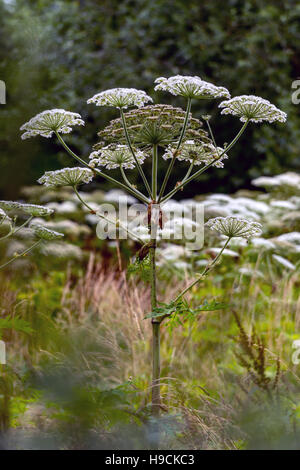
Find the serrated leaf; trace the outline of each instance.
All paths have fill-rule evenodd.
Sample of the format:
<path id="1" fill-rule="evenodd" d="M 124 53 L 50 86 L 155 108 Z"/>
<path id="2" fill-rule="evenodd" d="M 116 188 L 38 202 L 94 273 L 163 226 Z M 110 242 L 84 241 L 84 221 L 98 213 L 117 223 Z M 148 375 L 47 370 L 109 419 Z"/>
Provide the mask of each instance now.
<path id="1" fill-rule="evenodd" d="M 153 309 L 153 311 L 148 314 L 144 317 L 144 319 L 151 318 L 155 318 L 163 316 L 168 316 L 175 312 L 176 308 L 177 307 L 173 304 L 175 303 L 167 304 L 160 303 L 161 307 L 156 307 L 158 308 Z"/>
<path id="2" fill-rule="evenodd" d="M 146 256 L 142 261 L 138 258 L 137 258 L 134 263 L 130 264 L 127 268 L 127 272 L 128 276 L 135 275 L 139 275 L 142 280 L 146 283 L 149 282 L 150 278 L 150 260 L 149 256 Z"/>

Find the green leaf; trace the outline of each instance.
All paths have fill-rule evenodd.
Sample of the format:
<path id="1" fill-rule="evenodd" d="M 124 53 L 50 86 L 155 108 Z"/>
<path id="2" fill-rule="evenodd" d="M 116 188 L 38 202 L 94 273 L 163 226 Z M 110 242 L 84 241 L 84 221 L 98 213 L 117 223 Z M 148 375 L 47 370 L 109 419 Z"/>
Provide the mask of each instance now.
<path id="1" fill-rule="evenodd" d="M 160 302 L 161 307 L 156 307 L 158 308 L 153 309 L 153 311 L 148 314 L 144 317 L 144 319 L 151 318 L 157 318 L 163 316 L 168 316 L 175 312 L 176 310 L 176 306 L 173 302 L 169 304 L 161 303 Z"/>
<path id="2" fill-rule="evenodd" d="M 21 318 L 16 316 L 17 317 L 15 317 L 8 316 L 4 318 L 0 318 L 0 330 L 3 329 L 12 329 L 16 331 L 18 331 L 29 334 L 33 332 L 33 330 L 28 322 Z"/>
<path id="3" fill-rule="evenodd" d="M 127 269 L 127 273 L 129 277 L 132 275 L 139 275 L 143 282 L 147 283 L 150 279 L 150 260 L 149 255 L 142 260 L 136 259 L 134 263 L 130 264 Z"/>

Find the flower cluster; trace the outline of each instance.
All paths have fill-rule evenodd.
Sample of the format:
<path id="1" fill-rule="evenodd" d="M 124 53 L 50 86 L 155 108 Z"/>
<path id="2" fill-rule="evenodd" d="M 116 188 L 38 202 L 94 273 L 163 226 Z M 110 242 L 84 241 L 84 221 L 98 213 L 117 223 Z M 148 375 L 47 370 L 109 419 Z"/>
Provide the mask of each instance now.
<path id="1" fill-rule="evenodd" d="M 51 230 L 47 228 L 42 225 L 36 224 L 32 224 L 31 227 L 34 231 L 35 236 L 40 239 L 43 240 L 55 240 L 64 237 L 64 234 Z"/>
<path id="2" fill-rule="evenodd" d="M 247 239 L 252 237 L 261 235 L 262 231 L 262 227 L 260 223 L 256 222 L 249 221 L 245 219 L 231 216 L 226 217 L 217 217 L 208 221 L 205 225 L 209 228 L 218 232 L 230 238 L 237 237 L 245 238 Z"/>
<path id="3" fill-rule="evenodd" d="M 41 184 L 43 184 L 47 187 L 72 186 L 73 187 L 83 184 L 88 183 L 92 180 L 93 176 L 93 172 L 88 168 L 76 167 L 71 168 L 66 168 L 59 170 L 52 171 L 48 171 L 37 181 Z"/>
<path id="4" fill-rule="evenodd" d="M 208 82 L 204 81 L 199 77 L 195 76 L 185 76 L 177 75 L 168 78 L 162 77 L 156 79 L 155 82 L 156 83 L 155 90 L 158 91 L 158 90 L 167 91 L 174 95 L 179 95 L 188 98 L 204 99 L 211 98 L 230 98 L 230 92 L 225 88 L 216 86 Z"/>
<path id="5" fill-rule="evenodd" d="M 186 140 L 182 145 L 179 150 L 176 158 L 179 160 L 185 160 L 195 164 L 195 165 L 199 165 L 203 163 L 207 164 L 211 164 L 221 169 L 224 165 L 222 161 L 223 160 L 229 157 L 224 153 L 224 149 L 217 147 L 209 143 L 198 142 L 194 140 Z M 163 156 L 164 159 L 173 158 L 174 153 L 176 149 L 169 145 L 166 151 Z"/>
<path id="6" fill-rule="evenodd" d="M 51 242 L 42 245 L 41 250 L 42 255 L 52 257 L 56 259 L 65 260 L 80 260 L 82 257 L 82 251 L 79 246 L 70 243 L 62 242 L 55 242 L 57 241 Z"/>
<path id="7" fill-rule="evenodd" d="M 135 161 L 133 157 L 132 153 L 128 146 L 124 145 L 109 145 L 99 150 L 95 151 L 90 154 L 90 167 L 102 166 L 108 169 L 113 169 L 122 167 L 131 169 L 135 167 Z M 141 165 L 146 157 L 146 154 L 140 150 L 135 150 L 135 156 Z"/>
<path id="8" fill-rule="evenodd" d="M 154 105 L 149 105 L 142 108 L 131 110 L 125 113 L 125 117 L 128 131 L 131 140 L 135 145 L 140 146 L 156 145 L 165 146 L 178 140 L 181 133 L 185 117 L 185 111 L 180 108 L 167 105 L 158 104 Z M 102 146 L 111 143 L 117 143 L 122 144 L 126 143 L 126 139 L 123 127 L 122 118 L 112 120 L 103 130 L 101 130 L 98 134 L 102 141 L 93 148 L 97 149 Z M 207 132 L 202 129 L 203 123 L 190 114 L 185 136 L 190 139 L 198 139 L 209 142 Z"/>
<path id="9" fill-rule="evenodd" d="M 113 89 L 106 90 L 95 95 L 87 101 L 88 104 L 93 103 L 99 106 L 111 106 L 119 108 L 125 108 L 132 106 L 143 107 L 148 101 L 152 102 L 152 98 L 147 95 L 143 90 L 139 90 L 132 88 L 115 88 Z"/>
<path id="10" fill-rule="evenodd" d="M 241 122 L 251 121 L 256 123 L 266 121 L 271 123 L 275 121 L 284 122 L 286 121 L 287 115 L 282 111 L 268 101 L 260 97 L 249 95 L 242 95 L 222 102 L 219 104 L 219 108 L 223 108 L 221 114 L 231 114 L 240 117 Z"/>
<path id="11" fill-rule="evenodd" d="M 11 201 L 1 200 L 0 202 L 0 206 L 4 211 L 13 212 L 21 211 L 25 213 L 35 217 L 42 216 L 46 216 L 51 214 L 55 211 L 54 210 L 50 208 L 44 206 L 32 204 L 22 203 L 15 201 Z"/>
<path id="12" fill-rule="evenodd" d="M 284 189 L 293 188 L 300 191 L 300 175 L 296 173 L 292 172 L 287 172 L 282 174 L 274 176 L 275 177 L 263 176 L 259 177 L 251 181 L 254 186 L 270 188 L 280 188 Z"/>
<path id="13" fill-rule="evenodd" d="M 37 115 L 21 126 L 20 130 L 25 131 L 20 138 L 25 139 L 39 135 L 48 138 L 52 137 L 53 133 L 56 132 L 65 134 L 73 131 L 71 126 L 78 125 L 84 125 L 84 122 L 81 118 L 80 114 L 72 112 L 66 111 L 63 109 L 53 109 L 51 110 L 46 110 L 41 113 Z"/>

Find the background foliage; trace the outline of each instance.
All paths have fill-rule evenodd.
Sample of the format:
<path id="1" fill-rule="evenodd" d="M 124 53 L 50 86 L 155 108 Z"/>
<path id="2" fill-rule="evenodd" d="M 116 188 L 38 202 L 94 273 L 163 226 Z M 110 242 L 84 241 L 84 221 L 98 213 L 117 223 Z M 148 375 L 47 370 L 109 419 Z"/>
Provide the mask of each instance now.
<path id="1" fill-rule="evenodd" d="M 215 171 L 213 184 L 201 176 L 203 192 L 218 190 L 229 191 L 248 186 L 251 178 L 260 174 L 272 174 L 288 169 L 297 169 L 300 165 L 297 143 L 299 136 L 299 115 L 297 106 L 291 103 L 291 83 L 299 76 L 300 60 L 298 55 L 300 6 L 296 0 L 278 0 L 274 2 L 228 0 L 225 5 L 222 0 L 157 0 L 153 2 L 146 0 L 101 0 L 64 1 L 36 0 L 1 0 L 0 5 L 0 31 L 1 37 L 0 76 L 7 84 L 7 104 L 1 107 L 1 167 L 0 184 L 3 197 L 13 196 L 21 185 L 33 183 L 44 171 L 70 162 L 49 141 L 48 148 L 37 138 L 25 143 L 20 141 L 19 127 L 24 121 L 46 108 L 61 107 L 82 113 L 88 121 L 85 129 L 69 138 L 74 146 L 86 156 L 95 140 L 96 131 L 110 118 L 115 117 L 115 111 L 86 106 L 86 99 L 96 92 L 110 87 L 123 86 L 142 88 L 151 93 L 154 99 L 183 106 L 179 98 L 153 93 L 153 80 L 159 75 L 195 74 L 231 90 L 232 94 L 257 94 L 269 99 L 289 114 L 288 124 L 277 133 L 277 126 L 253 126 L 232 152 L 230 161 L 226 162 L 226 169 Z M 240 124 L 234 118 L 216 116 L 215 127 L 219 145 L 232 138 Z M 194 113 L 217 114 L 217 104 L 199 102 L 194 104 Z M 191 184 L 188 189 L 192 194 L 196 191 Z M 222 132 L 221 123 L 225 121 L 227 125 Z"/>

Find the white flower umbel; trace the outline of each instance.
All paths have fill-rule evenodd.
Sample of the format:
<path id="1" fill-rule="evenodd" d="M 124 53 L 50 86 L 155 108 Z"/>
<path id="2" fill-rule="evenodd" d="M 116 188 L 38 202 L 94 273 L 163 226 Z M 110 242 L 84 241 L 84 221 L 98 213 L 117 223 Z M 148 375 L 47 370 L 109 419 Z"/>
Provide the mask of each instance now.
<path id="1" fill-rule="evenodd" d="M 69 260 L 80 260 L 82 257 L 82 250 L 77 246 L 73 244 L 62 242 L 57 242 L 53 241 L 55 242 L 50 242 L 42 245 L 41 250 L 43 256 L 48 256 L 56 259 Z"/>
<path id="2" fill-rule="evenodd" d="M 54 211 L 53 209 L 43 206 L 39 205 L 22 203 L 15 201 L 11 201 L 1 200 L 0 203 L 0 208 L 1 208 L 5 211 L 12 212 L 16 212 L 21 211 L 34 217 L 51 215 Z"/>
<path id="3" fill-rule="evenodd" d="M 88 168 L 76 167 L 71 168 L 66 168 L 59 170 L 52 171 L 48 171 L 37 181 L 41 184 L 43 184 L 48 187 L 70 186 L 74 187 L 82 184 L 86 184 L 90 182 L 93 178 L 93 171 Z"/>
<path id="4" fill-rule="evenodd" d="M 296 266 L 287 259 L 279 255 L 273 254 L 272 257 L 275 261 L 286 268 L 291 270 L 295 270 L 296 268 Z"/>
<path id="5" fill-rule="evenodd" d="M 89 104 L 93 103 L 97 106 L 111 106 L 125 109 L 131 106 L 143 107 L 147 102 L 152 102 L 152 98 L 145 93 L 145 91 L 132 88 L 115 88 L 113 89 L 106 90 L 95 95 L 86 102 Z"/>
<path id="6" fill-rule="evenodd" d="M 209 220 L 205 225 L 209 228 L 218 232 L 230 238 L 236 237 L 249 238 L 261 235 L 262 231 L 262 227 L 260 223 L 256 222 L 252 222 L 245 219 L 230 216 L 228 217 L 219 217 Z"/>
<path id="7" fill-rule="evenodd" d="M 187 98 L 206 99 L 211 98 L 230 98 L 230 92 L 225 88 L 216 86 L 211 83 L 204 81 L 200 77 L 196 76 L 185 76 L 178 75 L 167 78 L 161 76 L 155 80 L 156 85 L 155 87 L 155 91 L 167 91 L 176 96 L 178 95 L 183 96 Z"/>
<path id="8" fill-rule="evenodd" d="M 54 109 L 50 110 L 46 110 L 32 118 L 26 123 L 21 126 L 20 130 L 25 131 L 20 138 L 25 139 L 39 135 L 48 138 L 52 137 L 53 133 L 56 132 L 65 134 L 72 132 L 72 126 L 77 125 L 84 125 L 84 122 L 81 118 L 80 114 L 67 111 L 63 109 Z"/>
<path id="9" fill-rule="evenodd" d="M 287 114 L 279 109 L 268 101 L 260 97 L 251 95 L 241 95 L 228 100 L 224 101 L 219 104 L 219 108 L 223 108 L 220 114 L 231 114 L 239 117 L 242 122 L 251 121 L 257 123 L 267 121 L 271 123 L 275 121 L 286 122 Z"/>
<path id="10" fill-rule="evenodd" d="M 115 146 L 108 146 L 96 151 L 92 152 L 89 157 L 90 159 L 90 167 L 102 166 L 108 169 L 113 169 L 121 167 L 126 169 L 131 169 L 135 167 L 135 161 L 133 157 L 132 153 L 129 147 L 125 145 L 119 145 Z M 142 164 L 144 161 L 147 155 L 143 152 L 139 150 L 135 150 L 135 154 L 138 161 Z"/>
<path id="11" fill-rule="evenodd" d="M 42 225 L 36 224 L 31 224 L 31 228 L 33 228 L 35 236 L 40 239 L 43 240 L 56 240 L 61 238 L 64 237 L 64 234 L 51 230 L 47 228 Z"/>
<path id="12" fill-rule="evenodd" d="M 26 213 L 30 215 L 35 217 L 42 216 L 46 216 L 51 215 L 54 211 L 54 210 L 48 207 L 43 206 L 39 205 L 29 204 L 22 204 L 21 206 L 21 210 Z"/>
<path id="13" fill-rule="evenodd" d="M 213 165 L 221 169 L 224 165 L 222 160 L 229 158 L 225 153 L 219 158 L 219 154 L 220 156 L 225 150 L 219 147 L 217 148 L 213 146 L 215 145 L 199 142 L 192 140 L 186 140 L 182 145 L 177 153 L 177 160 L 185 160 L 196 165 L 199 165 L 203 163 L 209 164 L 217 160 Z M 166 151 L 163 156 L 164 160 L 165 159 L 173 158 L 176 147 L 175 148 L 169 145 Z"/>
<path id="14" fill-rule="evenodd" d="M 300 190 L 300 175 L 296 173 L 292 172 L 285 172 L 287 173 L 280 174 L 273 177 L 266 176 L 262 176 L 255 179 L 251 181 L 252 184 L 258 187 L 274 188 L 275 189 L 280 188 L 284 189 L 289 188 L 297 190 Z"/>

